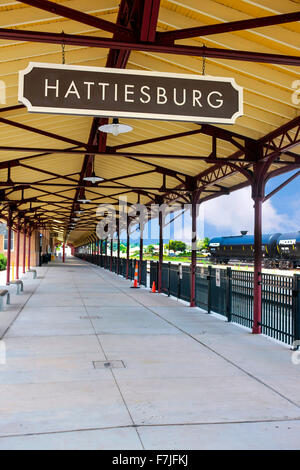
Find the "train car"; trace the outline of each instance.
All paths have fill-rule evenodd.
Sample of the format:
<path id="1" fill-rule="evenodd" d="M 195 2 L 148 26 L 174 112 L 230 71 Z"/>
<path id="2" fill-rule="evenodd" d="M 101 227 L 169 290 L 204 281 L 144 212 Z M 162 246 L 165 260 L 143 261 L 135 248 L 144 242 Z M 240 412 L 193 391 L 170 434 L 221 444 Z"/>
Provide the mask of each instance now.
<path id="1" fill-rule="evenodd" d="M 247 232 L 241 232 L 241 235 L 233 236 L 217 237 L 210 240 L 209 249 L 212 261 L 228 264 L 227 263 L 231 260 L 236 260 L 248 262 L 253 260 L 254 256 L 254 235 L 247 235 Z M 275 234 L 266 234 L 262 235 L 262 246 L 263 258 L 274 258 L 276 255 L 277 240 L 281 233 L 277 233 Z"/>
<path id="2" fill-rule="evenodd" d="M 281 268 L 295 268 L 300 265 L 300 231 L 297 232 L 281 234 L 277 239 L 276 248 L 277 254 L 276 252 L 276 257 L 280 259 L 278 263 Z"/>

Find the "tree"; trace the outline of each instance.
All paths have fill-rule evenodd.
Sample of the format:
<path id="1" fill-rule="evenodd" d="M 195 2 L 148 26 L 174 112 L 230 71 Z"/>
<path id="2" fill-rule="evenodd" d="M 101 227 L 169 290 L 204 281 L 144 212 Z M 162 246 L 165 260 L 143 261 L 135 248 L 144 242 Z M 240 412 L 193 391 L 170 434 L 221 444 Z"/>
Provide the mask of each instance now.
<path id="1" fill-rule="evenodd" d="M 204 250 L 207 250 L 209 245 L 210 239 L 207 237 L 203 238 L 205 239 L 198 240 L 197 245 L 197 249 L 202 250 L 200 251 Z"/>
<path id="2" fill-rule="evenodd" d="M 186 245 L 184 242 L 180 241 L 178 241 L 170 240 L 168 245 L 167 246 L 169 250 L 169 251 L 178 252 L 185 252 L 186 250 Z"/>
<path id="3" fill-rule="evenodd" d="M 147 247 L 147 251 L 146 252 L 150 254 L 153 254 L 155 249 L 156 248 L 152 245 L 148 245 Z"/>
<path id="4" fill-rule="evenodd" d="M 126 253 L 127 249 L 126 244 L 125 246 L 122 242 L 120 245 L 120 252 L 122 253 Z"/>

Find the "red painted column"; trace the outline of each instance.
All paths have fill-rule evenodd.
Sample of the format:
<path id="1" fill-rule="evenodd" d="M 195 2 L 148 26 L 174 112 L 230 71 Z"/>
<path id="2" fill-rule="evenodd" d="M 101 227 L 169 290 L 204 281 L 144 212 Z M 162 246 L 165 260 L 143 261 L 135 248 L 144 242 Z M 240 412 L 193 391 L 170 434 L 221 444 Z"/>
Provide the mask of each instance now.
<path id="1" fill-rule="evenodd" d="M 26 270 L 26 225 L 24 220 L 24 225 L 23 242 L 23 274 L 25 274 Z"/>
<path id="2" fill-rule="evenodd" d="M 8 211 L 8 215 L 7 228 L 8 232 L 7 251 L 7 266 L 6 281 L 6 285 L 9 285 L 10 283 L 10 278 L 11 258 L 11 245 L 12 225 L 12 217 L 11 210 L 9 207 Z"/>
<path id="3" fill-rule="evenodd" d="M 262 278 L 262 207 L 265 190 L 265 172 L 263 164 L 258 163 L 254 165 L 254 181 L 252 185 L 252 197 L 254 201 L 254 292 L 253 315 L 253 325 L 252 334 L 261 334 L 262 304 L 262 288 L 261 284 Z"/>
<path id="4" fill-rule="evenodd" d="M 196 252 L 197 230 L 197 198 L 193 193 L 192 200 L 191 214 L 192 218 L 192 236 L 191 243 L 192 241 L 191 258 L 191 270 L 190 274 L 191 278 L 190 307 L 196 307 L 196 294 L 195 290 L 196 282 Z"/>
<path id="5" fill-rule="evenodd" d="M 20 279 L 19 278 L 19 270 L 20 252 L 20 225 L 18 221 L 17 233 L 17 237 L 16 254 L 16 280 Z"/>
<path id="6" fill-rule="evenodd" d="M 129 225 L 129 218 L 127 218 L 127 241 L 126 258 L 126 279 L 128 279 L 129 275 L 129 266 L 130 248 L 130 242 Z"/>
<path id="7" fill-rule="evenodd" d="M 162 275 L 163 254 L 163 215 L 161 210 L 159 210 L 159 252 L 158 271 L 158 285 L 157 287 L 158 293 L 161 293 Z"/>
<path id="8" fill-rule="evenodd" d="M 141 284 L 142 269 L 143 253 L 143 224 L 140 224 L 140 240 L 139 257 L 139 284 Z"/>
<path id="9" fill-rule="evenodd" d="M 113 238 L 111 238 L 110 245 L 110 271 L 112 271 L 112 266 L 113 250 Z"/>
<path id="10" fill-rule="evenodd" d="M 101 256 L 100 266 L 103 267 L 103 241 L 101 238 L 100 243 L 100 258 Z"/>
<path id="11" fill-rule="evenodd" d="M 63 243 L 63 259 L 62 260 L 64 264 L 65 261 L 65 243 Z"/>
<path id="12" fill-rule="evenodd" d="M 107 259 L 108 253 L 108 240 L 106 237 L 105 242 L 105 266 L 104 266 L 106 270 L 108 267 Z"/>
<path id="13" fill-rule="evenodd" d="M 117 233 L 117 274 L 119 274 L 119 269 L 120 253 L 120 233 L 118 228 Z"/>
<path id="14" fill-rule="evenodd" d="M 29 226 L 28 235 L 28 270 L 30 270 L 31 262 L 31 258 L 30 260 L 31 254 L 31 231 Z"/>
<path id="15" fill-rule="evenodd" d="M 254 200 L 254 310 L 253 321 L 254 319 L 252 334 L 261 334 L 261 324 L 262 302 L 261 272 L 262 270 L 262 199 L 259 197 L 255 197 Z"/>

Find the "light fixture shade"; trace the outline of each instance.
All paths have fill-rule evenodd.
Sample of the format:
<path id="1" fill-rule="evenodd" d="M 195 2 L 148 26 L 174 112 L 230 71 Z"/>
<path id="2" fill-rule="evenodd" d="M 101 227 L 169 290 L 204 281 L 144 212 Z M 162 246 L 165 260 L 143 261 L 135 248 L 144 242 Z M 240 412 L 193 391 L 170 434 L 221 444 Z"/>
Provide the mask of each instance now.
<path id="1" fill-rule="evenodd" d="M 87 200 L 85 196 L 85 192 L 84 190 L 82 194 L 81 192 L 81 197 L 82 195 L 81 199 L 80 196 L 77 200 L 77 202 L 82 203 L 84 204 L 89 203 L 92 201 L 88 199 Z"/>
<path id="2" fill-rule="evenodd" d="M 92 202 L 90 201 L 92 200 L 84 199 L 78 199 L 77 202 L 85 204 L 88 203 Z"/>
<path id="3" fill-rule="evenodd" d="M 117 118 L 113 118 L 113 123 L 100 126 L 99 129 L 101 131 L 106 133 L 110 133 L 116 136 L 122 133 L 124 133 L 132 131 L 134 129 L 130 126 L 125 124 L 120 124 Z"/>
<path id="4" fill-rule="evenodd" d="M 104 180 L 104 178 L 103 178 L 96 176 L 94 171 L 93 171 L 91 176 L 87 176 L 83 178 L 83 180 L 91 182 L 94 184 L 94 183 L 99 182 Z"/>

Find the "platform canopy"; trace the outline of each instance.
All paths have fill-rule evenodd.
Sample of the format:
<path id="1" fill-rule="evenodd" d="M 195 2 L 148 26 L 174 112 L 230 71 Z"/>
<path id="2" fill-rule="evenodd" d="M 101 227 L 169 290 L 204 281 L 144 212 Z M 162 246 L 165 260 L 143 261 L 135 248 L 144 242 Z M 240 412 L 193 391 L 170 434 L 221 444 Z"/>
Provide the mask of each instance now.
<path id="1" fill-rule="evenodd" d="M 105 0 L 29 1 L 0 0 L 0 121 L 1 217 L 5 219 L 9 210 L 13 212 L 14 224 L 19 220 L 49 229 L 76 246 L 95 230 L 97 206 L 102 202 L 118 204 L 119 195 L 126 195 L 129 204 L 140 202 L 149 205 L 158 200 L 168 203 L 189 201 L 192 193 L 197 191 L 200 202 L 225 194 L 251 184 L 254 166 L 267 164 L 268 178 L 300 167 L 300 143 L 299 88 L 300 7 L 298 1 L 264 0 L 253 1 L 243 0 Z M 122 122 L 133 127 L 132 132 L 115 136 L 98 132 L 99 126 L 112 121 L 104 116 L 79 116 L 29 113 L 18 101 L 18 73 L 27 67 L 29 62 L 64 63 L 74 65 L 230 77 L 243 88 L 244 114 L 232 125 L 122 118 Z M 83 178 L 92 174 L 94 164 L 95 173 L 104 180 L 95 184 L 84 182 Z M 74 230 L 70 228 L 71 220 L 79 209 L 83 210 Z M 77 202 L 84 192 L 90 203 L 82 204 Z"/>

